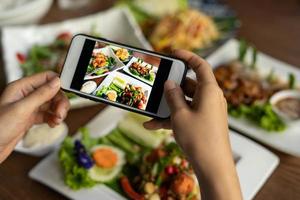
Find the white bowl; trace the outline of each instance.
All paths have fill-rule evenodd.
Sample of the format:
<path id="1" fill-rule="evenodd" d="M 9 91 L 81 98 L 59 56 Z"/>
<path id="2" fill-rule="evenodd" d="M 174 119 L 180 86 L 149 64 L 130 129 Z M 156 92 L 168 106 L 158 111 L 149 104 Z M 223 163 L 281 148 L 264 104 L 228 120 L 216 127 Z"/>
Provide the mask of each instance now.
<path id="1" fill-rule="evenodd" d="M 8 25 L 29 24 L 37 22 L 40 19 L 47 13 L 51 6 L 53 2 L 53 0 L 33 0 L 26 3 L 24 4 L 8 10 L 0 12 L 0 26 Z"/>
<path id="2" fill-rule="evenodd" d="M 277 108 L 275 105 L 277 102 L 283 99 L 290 97 L 298 99 L 300 99 L 300 91 L 296 90 L 282 90 L 272 95 L 270 99 L 270 102 L 272 106 L 273 111 L 283 120 L 288 123 L 291 123 L 300 121 L 300 119 L 293 119 Z"/>
<path id="3" fill-rule="evenodd" d="M 64 125 L 64 130 L 62 134 L 52 143 L 47 145 L 40 146 L 27 148 L 28 147 L 24 147 L 23 143 L 23 139 L 19 141 L 14 150 L 18 152 L 30 155 L 37 156 L 43 156 L 57 148 L 63 141 L 66 136 L 67 136 L 68 132 L 68 126 L 65 124 L 67 123 L 62 122 L 63 127 Z"/>

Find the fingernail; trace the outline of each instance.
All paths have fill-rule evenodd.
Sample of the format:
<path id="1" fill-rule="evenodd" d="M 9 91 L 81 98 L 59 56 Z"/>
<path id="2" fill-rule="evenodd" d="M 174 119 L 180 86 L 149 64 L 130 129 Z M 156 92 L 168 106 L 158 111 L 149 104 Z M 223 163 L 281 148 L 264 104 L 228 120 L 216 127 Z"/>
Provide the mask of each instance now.
<path id="1" fill-rule="evenodd" d="M 169 80 L 165 82 L 165 87 L 164 85 L 165 89 L 166 90 L 171 90 L 176 88 L 177 86 L 175 82 L 171 80 Z"/>
<path id="2" fill-rule="evenodd" d="M 58 77 L 54 77 L 49 83 L 50 87 L 53 88 L 57 88 L 60 84 L 60 79 Z"/>

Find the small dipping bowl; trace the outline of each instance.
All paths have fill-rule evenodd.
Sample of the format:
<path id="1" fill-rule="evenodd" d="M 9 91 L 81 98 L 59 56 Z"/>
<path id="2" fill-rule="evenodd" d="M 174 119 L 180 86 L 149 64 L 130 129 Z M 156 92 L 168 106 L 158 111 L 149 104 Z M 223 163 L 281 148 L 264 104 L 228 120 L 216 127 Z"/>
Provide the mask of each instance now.
<path id="1" fill-rule="evenodd" d="M 37 145 L 39 146 L 26 147 L 25 144 L 24 137 L 23 139 L 19 141 L 14 150 L 22 153 L 34 156 L 43 156 L 47 154 L 55 149 L 59 147 L 59 146 L 63 141 L 66 136 L 67 136 L 68 132 L 68 127 L 65 122 L 62 122 L 59 126 L 63 127 L 62 128 L 58 137 L 50 143 L 49 144 Z M 39 126 L 43 126 L 43 124 L 39 125 L 36 125 L 31 128 L 31 129 L 36 127 Z"/>
<path id="2" fill-rule="evenodd" d="M 298 122 L 300 121 L 300 117 L 293 117 L 285 112 L 277 106 L 279 102 L 284 100 L 284 99 L 288 100 L 289 99 L 295 99 L 299 101 L 300 101 L 300 91 L 296 90 L 282 90 L 272 95 L 270 99 L 270 103 L 271 103 L 273 111 L 285 122 L 288 123 L 293 123 Z M 300 109 L 300 107 L 295 107 L 294 110 L 295 111 L 298 109 Z M 293 108 L 289 108 L 290 110 Z"/>

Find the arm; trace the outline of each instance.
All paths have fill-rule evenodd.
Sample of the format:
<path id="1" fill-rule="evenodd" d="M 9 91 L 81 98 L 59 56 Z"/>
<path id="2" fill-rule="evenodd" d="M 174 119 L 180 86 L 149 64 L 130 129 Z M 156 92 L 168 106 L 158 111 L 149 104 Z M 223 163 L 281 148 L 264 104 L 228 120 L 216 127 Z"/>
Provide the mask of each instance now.
<path id="1" fill-rule="evenodd" d="M 196 73 L 197 81 L 186 79 L 183 89 L 184 93 L 178 85 L 171 81 L 165 82 L 165 95 L 171 111 L 171 119 L 164 121 L 151 120 L 143 125 L 149 129 L 172 128 L 177 142 L 180 145 L 194 169 L 201 187 L 201 193 L 202 199 L 212 199 L 221 200 L 225 199 L 236 200 L 242 199 L 238 178 L 236 172 L 229 140 L 227 118 L 227 104 L 222 92 L 218 86 L 210 66 L 207 62 L 196 55 L 187 51 L 181 50 L 175 51 L 175 56 L 186 61 L 191 69 Z M 184 95 L 191 97 L 192 101 L 190 105 L 187 104 Z"/>
<path id="2" fill-rule="evenodd" d="M 0 125 L 1 129 L 0 134 L 0 163 L 7 158 L 7 157 L 12 151 L 19 140 L 23 137 L 26 132 L 32 125 L 40 123 L 47 123 L 52 127 L 62 122 L 64 119 L 69 108 L 69 104 L 68 100 L 60 90 L 60 81 L 56 73 L 50 72 L 45 72 L 18 80 L 9 84 L 0 97 Z"/>

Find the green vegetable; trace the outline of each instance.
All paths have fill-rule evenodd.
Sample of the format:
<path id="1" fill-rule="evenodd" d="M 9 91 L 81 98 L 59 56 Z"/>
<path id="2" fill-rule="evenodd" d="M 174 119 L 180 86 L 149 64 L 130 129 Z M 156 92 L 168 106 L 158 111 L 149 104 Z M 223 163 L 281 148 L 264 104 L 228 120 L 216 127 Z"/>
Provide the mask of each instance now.
<path id="1" fill-rule="evenodd" d="M 151 73 L 147 74 L 144 78 L 152 82 L 154 81 L 155 75 L 153 72 L 149 72 Z"/>
<path id="2" fill-rule="evenodd" d="M 98 144 L 112 145 L 111 146 L 115 145 L 106 137 L 101 137 L 100 139 L 99 137 Z"/>
<path id="3" fill-rule="evenodd" d="M 43 66 L 36 62 L 36 61 L 29 60 L 25 62 L 26 63 L 21 64 L 21 69 L 22 67 L 25 76 L 30 76 L 30 75 L 44 71 L 44 70 Z"/>
<path id="4" fill-rule="evenodd" d="M 268 82 L 272 83 L 276 78 L 274 73 L 274 69 L 272 68 L 269 73 L 266 79 Z"/>
<path id="5" fill-rule="evenodd" d="M 255 69 L 256 65 L 255 67 L 256 64 L 257 58 L 257 49 L 254 47 L 252 47 L 252 59 L 251 68 L 254 69 Z"/>
<path id="6" fill-rule="evenodd" d="M 238 58 L 240 62 L 244 62 L 245 58 L 248 48 L 248 44 L 245 40 L 241 39 L 239 43 L 239 56 Z"/>
<path id="7" fill-rule="evenodd" d="M 69 186 L 72 190 L 77 190 L 81 188 L 86 188 L 94 186 L 96 182 L 89 178 L 87 171 L 87 170 L 77 164 L 76 159 L 74 153 L 74 144 L 72 138 L 68 137 L 67 137 L 62 144 L 59 151 L 58 157 L 64 173 L 64 178 L 65 184 Z"/>
<path id="8" fill-rule="evenodd" d="M 94 67 L 93 66 L 89 64 L 87 68 L 87 73 L 90 73 L 94 71 Z"/>
<path id="9" fill-rule="evenodd" d="M 121 121 L 119 122 L 118 126 L 119 130 L 132 140 L 141 145 L 147 147 L 151 148 L 155 148 L 159 146 L 162 143 L 166 136 L 163 131 L 160 130 L 156 131 L 150 131 L 143 128 L 141 121 L 143 121 L 143 117 L 133 116 L 134 115 L 129 115 Z"/>
<path id="10" fill-rule="evenodd" d="M 129 69 L 131 73 L 135 75 L 140 76 L 140 75 L 137 70 L 130 67 Z"/>
<path id="11" fill-rule="evenodd" d="M 122 149 L 129 153 L 134 154 L 138 153 L 140 149 L 136 147 L 138 146 L 136 145 L 124 136 L 123 135 L 118 129 L 115 129 L 111 131 L 111 133 L 106 136 L 106 137 L 116 145 Z"/>
<path id="12" fill-rule="evenodd" d="M 34 45 L 29 53 L 29 57 L 30 55 L 31 59 L 37 59 L 50 58 L 52 54 L 51 50 L 47 46 L 43 46 L 35 45 L 35 47 Z"/>
<path id="13" fill-rule="evenodd" d="M 119 182 L 121 182 L 117 179 L 114 179 L 110 181 L 105 183 L 105 185 L 109 187 L 110 188 L 123 196 L 127 195 L 126 194 L 125 195 L 122 189 L 122 187 L 121 187 Z"/>
<path id="14" fill-rule="evenodd" d="M 71 172 L 69 173 L 65 173 L 65 182 L 71 189 L 76 190 L 83 188 L 88 188 L 92 187 L 97 183 L 91 179 L 88 175 L 88 171 L 82 167 L 77 166 L 79 165 L 74 165 Z"/>
<path id="15" fill-rule="evenodd" d="M 114 58 L 112 57 L 108 57 L 107 63 L 108 61 L 108 66 L 113 66 L 116 62 Z"/>
<path id="16" fill-rule="evenodd" d="M 79 130 L 81 133 L 81 143 L 87 148 L 85 149 L 90 149 L 91 147 L 96 145 L 98 143 L 96 138 L 92 138 L 90 135 L 89 129 L 85 127 L 81 127 Z"/>
<path id="17" fill-rule="evenodd" d="M 290 73 L 289 76 L 289 88 L 291 89 L 295 89 L 296 85 L 296 81 L 295 76 L 293 73 Z"/>
<path id="18" fill-rule="evenodd" d="M 155 73 L 149 73 L 150 77 L 149 78 L 150 81 L 154 81 L 155 77 Z"/>
<path id="19" fill-rule="evenodd" d="M 100 68 L 95 71 L 95 72 L 97 75 L 101 75 L 109 71 L 106 67 L 102 67 L 104 68 Z"/>
<path id="20" fill-rule="evenodd" d="M 166 152 L 170 153 L 169 154 L 169 155 L 158 160 L 157 173 L 157 174 L 161 174 L 165 169 L 168 165 L 172 164 L 173 159 L 177 156 L 181 156 L 183 155 L 182 152 L 177 144 L 173 142 L 172 142 L 168 144 L 167 144 L 165 148 Z M 155 185 L 160 186 L 161 184 L 162 178 L 159 176 L 156 181 L 155 184 Z"/>
<path id="21" fill-rule="evenodd" d="M 106 93 L 109 89 L 109 88 L 105 86 L 104 85 L 101 89 L 96 92 L 96 96 L 101 97 L 102 97 L 103 94 L 107 94 Z"/>
<path id="22" fill-rule="evenodd" d="M 152 18 L 151 17 L 151 16 L 143 11 L 143 10 L 137 7 L 132 0 L 119 0 L 118 5 L 121 6 L 126 6 L 131 12 L 134 17 L 138 23 L 142 23 Z"/>
<path id="23" fill-rule="evenodd" d="M 240 26 L 240 21 L 235 17 L 216 17 L 214 18 L 214 22 L 215 22 L 217 26 L 219 31 L 224 33 L 227 32 L 231 31 L 235 29 Z"/>
<path id="24" fill-rule="evenodd" d="M 123 90 L 116 85 L 117 84 L 111 83 L 109 87 L 109 89 L 115 90 L 118 94 L 122 92 Z"/>
<path id="25" fill-rule="evenodd" d="M 137 70 L 130 67 L 129 66 L 129 70 L 132 74 L 140 77 L 150 81 L 153 82 L 155 78 L 155 73 L 151 72 L 144 76 L 140 74 Z"/>
<path id="26" fill-rule="evenodd" d="M 144 1 L 146 0 L 119 0 L 117 5 L 123 6 L 127 6 L 134 16 L 138 23 L 143 23 L 148 20 L 158 19 L 162 17 L 169 11 L 174 12 L 185 9 L 188 7 L 188 0 L 163 0 L 165 1 L 150 0 Z M 155 6 L 159 4 L 160 8 L 159 9 L 155 8 Z"/>
<path id="27" fill-rule="evenodd" d="M 232 116 L 237 118 L 244 117 L 248 119 L 262 128 L 268 131 L 273 131 L 278 132 L 282 131 L 286 129 L 286 124 L 279 118 L 275 112 L 273 112 L 272 107 L 269 103 L 267 103 L 262 105 L 256 104 L 254 104 L 249 106 L 245 105 L 241 105 L 237 107 L 234 107 L 229 105 L 229 114 Z"/>

